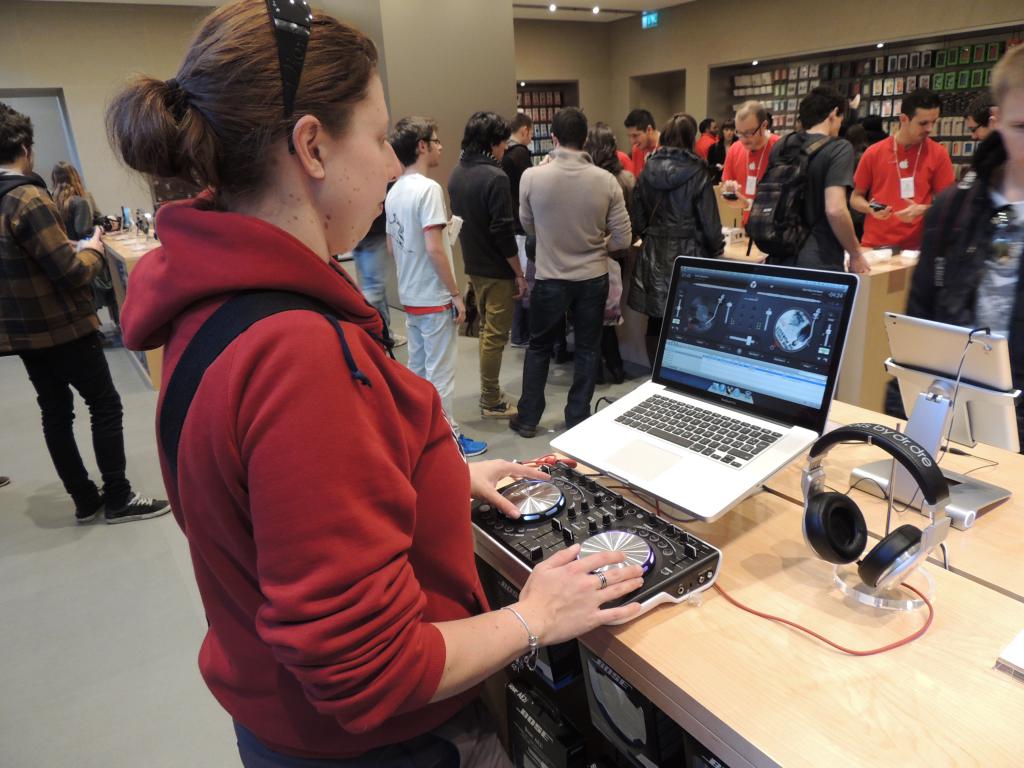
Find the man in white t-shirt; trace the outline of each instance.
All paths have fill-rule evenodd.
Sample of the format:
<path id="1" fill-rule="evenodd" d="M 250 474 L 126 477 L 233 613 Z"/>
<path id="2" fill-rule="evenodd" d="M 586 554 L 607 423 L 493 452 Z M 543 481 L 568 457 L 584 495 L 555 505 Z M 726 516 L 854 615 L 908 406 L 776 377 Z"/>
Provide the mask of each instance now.
<path id="1" fill-rule="evenodd" d="M 465 318 L 465 307 L 455 276 L 450 241 L 446 229 L 448 222 L 441 185 L 426 175 L 429 169 L 439 166 L 442 149 L 435 121 L 422 117 L 406 117 L 397 123 L 389 141 L 405 169 L 387 194 L 385 208 L 388 248 L 396 260 L 399 298 L 407 314 L 408 364 L 411 370 L 434 384 L 441 398 L 443 407 L 464 452 L 468 457 L 486 452 L 487 444 L 462 435 L 454 416 L 453 401 L 457 351 L 457 325 Z"/>

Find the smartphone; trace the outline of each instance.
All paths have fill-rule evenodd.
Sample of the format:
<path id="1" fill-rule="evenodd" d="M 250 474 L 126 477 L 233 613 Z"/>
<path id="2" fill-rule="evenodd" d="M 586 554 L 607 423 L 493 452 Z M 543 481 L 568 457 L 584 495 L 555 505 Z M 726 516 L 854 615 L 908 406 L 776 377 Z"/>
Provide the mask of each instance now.
<path id="1" fill-rule="evenodd" d="M 883 203 L 876 200 L 869 201 L 869 206 L 872 210 L 876 211 L 880 211 L 884 210 L 887 206 Z"/>
<path id="2" fill-rule="evenodd" d="M 738 199 L 738 195 L 734 192 L 728 191 L 723 191 L 722 194 L 723 199 L 734 201 Z"/>

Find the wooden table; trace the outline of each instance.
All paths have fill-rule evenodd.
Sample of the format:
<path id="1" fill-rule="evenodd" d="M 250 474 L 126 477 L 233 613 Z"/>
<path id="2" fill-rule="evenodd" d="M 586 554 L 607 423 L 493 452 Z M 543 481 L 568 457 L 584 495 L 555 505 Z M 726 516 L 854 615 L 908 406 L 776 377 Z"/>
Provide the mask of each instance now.
<path id="1" fill-rule="evenodd" d="M 713 591 L 704 593 L 703 605 L 662 606 L 625 626 L 594 630 L 582 641 L 691 734 L 731 766 L 916 765 L 1017 765 L 1024 751 L 1024 685 L 993 669 L 997 656 L 1024 625 L 1024 604 L 954 574 L 934 568 L 936 616 L 929 633 L 908 646 L 877 656 L 857 658 L 841 654 L 792 629 L 742 612 Z M 724 551 L 719 584 L 734 597 L 758 609 L 780 614 L 820 631 L 836 641 L 858 648 L 881 646 L 918 629 L 924 616 L 880 611 L 846 602 L 832 586 L 832 566 L 814 558 L 801 538 L 801 507 L 781 497 L 764 493 L 749 499 L 716 523 L 686 526 Z"/>
<path id="2" fill-rule="evenodd" d="M 143 255 L 157 246 L 158 242 L 152 239 L 139 240 L 135 235 L 125 235 L 114 233 L 103 236 L 104 252 L 109 268 L 119 312 L 125 300 L 129 276 L 135 265 Z M 162 349 L 158 349 L 141 352 L 129 352 L 141 375 L 153 389 L 158 390 L 160 385 L 162 364 Z"/>
<path id="3" fill-rule="evenodd" d="M 951 570 L 1024 602 L 1024 456 L 991 446 L 980 444 L 969 451 L 973 456 L 946 455 L 941 462 L 942 467 L 1008 488 L 1014 495 L 980 515 L 972 527 L 964 532 L 952 528 L 947 541 Z M 825 461 L 829 487 L 844 492 L 850 487 L 850 474 L 853 468 L 888 456 L 880 450 L 867 445 L 837 447 Z M 885 532 L 886 502 L 857 488 L 851 494 L 863 512 L 871 534 L 879 538 Z M 801 473 L 806 456 L 782 470 L 767 482 L 767 487 L 802 504 Z M 840 402 L 834 402 L 829 420 L 838 423 L 873 422 L 893 426 L 901 422 L 897 419 Z M 926 519 L 914 509 L 898 514 L 903 505 L 896 503 L 892 526 L 908 523 L 921 527 Z M 999 462 L 994 466 L 987 466 L 990 461 Z"/>

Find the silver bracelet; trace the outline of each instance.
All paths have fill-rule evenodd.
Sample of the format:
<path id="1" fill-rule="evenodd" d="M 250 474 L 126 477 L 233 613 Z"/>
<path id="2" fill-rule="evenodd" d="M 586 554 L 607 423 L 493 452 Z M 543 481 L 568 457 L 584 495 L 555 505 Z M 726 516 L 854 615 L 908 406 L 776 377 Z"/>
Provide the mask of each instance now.
<path id="1" fill-rule="evenodd" d="M 526 653 L 512 662 L 513 669 L 517 672 L 527 669 L 531 671 L 535 669 L 537 663 L 540 646 L 540 640 L 538 636 L 533 634 L 523 616 L 514 608 L 510 606 L 504 606 L 501 610 L 507 610 L 511 612 L 526 629 L 528 636 L 528 649 Z"/>

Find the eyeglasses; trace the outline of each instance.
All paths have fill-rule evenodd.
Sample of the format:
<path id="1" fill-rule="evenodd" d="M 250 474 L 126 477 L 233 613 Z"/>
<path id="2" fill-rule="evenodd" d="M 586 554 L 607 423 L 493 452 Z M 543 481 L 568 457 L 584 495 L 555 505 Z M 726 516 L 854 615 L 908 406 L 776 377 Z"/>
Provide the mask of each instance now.
<path id="1" fill-rule="evenodd" d="M 275 33 L 282 81 L 282 95 L 285 119 L 291 118 L 294 108 L 294 102 L 299 84 L 311 30 L 313 16 L 307 0 L 292 1 L 286 4 L 283 0 L 266 0 L 268 10 Z M 292 137 L 289 131 L 288 140 L 289 153 L 295 153 Z"/>
<path id="2" fill-rule="evenodd" d="M 764 122 L 754 129 L 747 131 L 736 131 L 736 135 L 742 138 L 747 139 L 752 138 L 762 132 L 764 127 Z"/>

